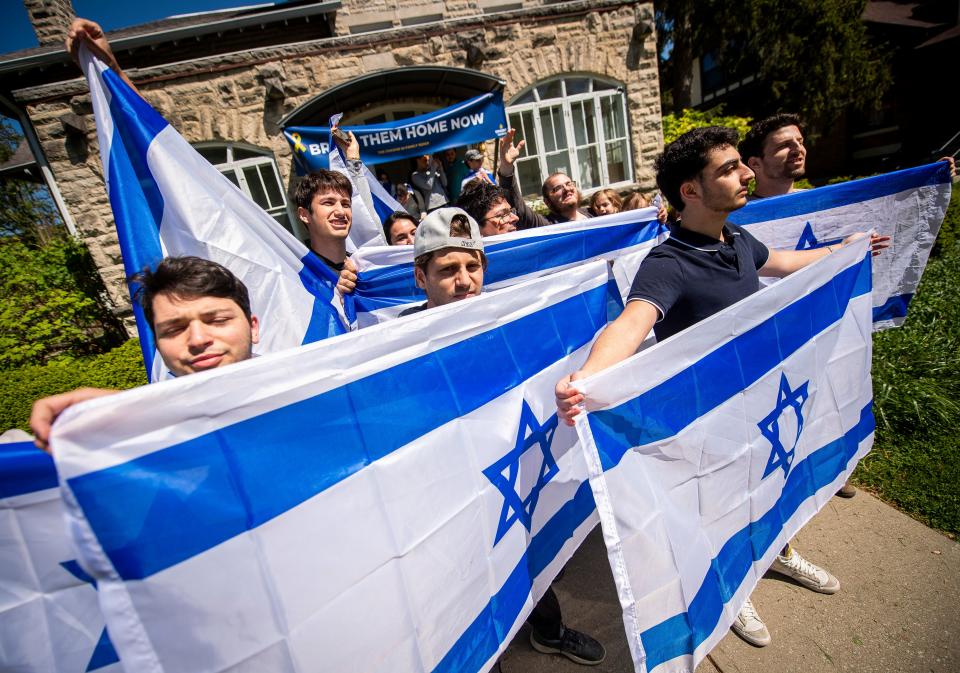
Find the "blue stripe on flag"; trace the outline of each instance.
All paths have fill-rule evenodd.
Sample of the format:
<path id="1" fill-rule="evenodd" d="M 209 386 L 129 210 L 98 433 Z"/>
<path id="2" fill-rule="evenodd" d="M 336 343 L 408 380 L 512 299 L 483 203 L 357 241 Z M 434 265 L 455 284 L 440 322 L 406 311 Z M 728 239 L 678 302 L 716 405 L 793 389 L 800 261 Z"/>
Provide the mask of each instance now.
<path id="1" fill-rule="evenodd" d="M 299 278 L 304 287 L 314 298 L 310 321 L 301 344 L 308 344 L 330 337 L 346 333 L 347 329 L 343 324 L 333 305 L 333 301 L 338 301 L 333 291 L 340 277 L 312 252 L 308 252 L 301 260 L 302 266 L 299 274 Z M 345 306 L 352 310 L 353 301 L 345 301 Z M 354 319 L 347 311 L 348 320 Z"/>
<path id="2" fill-rule="evenodd" d="M 605 321 L 606 289 L 604 285 L 450 346 L 313 397 L 110 468 L 69 479 L 69 485 L 102 546 L 122 579 L 142 579 L 187 559 L 287 511 L 424 434 L 495 399 L 549 365 L 588 343 Z M 490 358 L 490 353 L 504 353 L 510 357 Z M 416 382 L 417 392 L 411 395 L 411 380 Z M 307 441 L 306 430 L 318 440 Z"/>
<path id="3" fill-rule="evenodd" d="M 742 226 L 806 214 L 861 202 L 898 193 L 906 190 L 950 182 L 949 167 L 945 161 L 898 171 L 890 173 L 770 198 L 755 200 L 727 216 L 730 222 Z"/>
<path id="4" fill-rule="evenodd" d="M 691 654 L 715 629 L 724 607 L 745 579 L 753 563 L 765 555 L 782 530 L 785 523 L 798 509 L 802 503 L 822 488 L 835 480 L 858 450 L 860 445 L 875 429 L 871 402 L 862 409 L 859 422 L 841 437 L 815 451 L 792 468 L 780 497 L 762 517 L 733 534 L 726 542 L 713 560 L 700 588 L 684 613 L 677 614 L 646 630 L 641 635 L 648 670 L 679 656 Z"/>
<path id="5" fill-rule="evenodd" d="M 607 227 L 587 228 L 568 232 L 510 240 L 490 245 L 485 250 L 489 263 L 484 279 L 487 286 L 542 270 L 575 263 L 654 240 L 659 235 L 662 225 L 655 220 Z M 358 310 L 367 311 L 422 300 L 425 295 L 415 284 L 411 263 L 368 270 L 360 273 L 355 295 Z"/>
<path id="6" fill-rule="evenodd" d="M 873 309 L 873 322 L 883 321 L 906 316 L 909 304 L 913 297 L 912 293 L 892 296 L 881 306 L 875 306 Z"/>
<path id="7" fill-rule="evenodd" d="M 0 443 L 0 498 L 4 498 L 57 487 L 58 483 L 58 476 L 51 456 L 40 450 L 31 442 L 13 442 L 9 443 Z"/>
<path id="8" fill-rule="evenodd" d="M 596 509 L 589 482 L 583 482 L 573 497 L 562 506 L 529 542 L 527 550 L 502 586 L 434 669 L 433 673 L 440 673 L 478 670 L 497 650 L 506 637 L 523 608 L 532 588 L 533 581 L 557 555 L 565 542 L 572 537 L 575 531 Z"/>
<path id="9" fill-rule="evenodd" d="M 871 293 L 871 262 L 869 254 L 859 263 L 841 271 L 826 283 L 781 310 L 763 322 L 722 345 L 687 368 L 635 398 L 609 409 L 592 412 L 588 418 L 604 470 L 615 467 L 630 448 L 656 442 L 675 435 L 697 419 L 754 383 L 814 337 L 842 317 L 851 298 Z"/>
<path id="10" fill-rule="evenodd" d="M 163 212 L 163 197 L 147 163 L 147 150 L 159 132 L 169 125 L 164 119 L 111 70 L 102 72 L 102 80 L 111 97 L 110 108 L 114 130 L 110 148 L 108 173 L 109 197 L 117 228 L 123 261 L 128 275 L 158 263 L 162 257 L 159 233 Z M 147 373 L 151 372 L 156 350 L 151 327 L 147 322 L 137 301 L 133 301 L 133 308 Z"/>

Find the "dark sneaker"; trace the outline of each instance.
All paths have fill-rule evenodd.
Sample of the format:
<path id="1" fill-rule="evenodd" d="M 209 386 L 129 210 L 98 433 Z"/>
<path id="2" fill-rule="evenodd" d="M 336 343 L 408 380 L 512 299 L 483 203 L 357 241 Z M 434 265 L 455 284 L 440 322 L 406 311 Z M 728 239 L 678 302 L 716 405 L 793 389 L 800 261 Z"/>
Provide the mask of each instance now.
<path id="1" fill-rule="evenodd" d="M 604 646 L 589 635 L 564 627 L 559 639 L 545 639 L 538 635 L 534 629 L 530 631 L 530 642 L 534 649 L 542 653 L 555 653 L 562 654 L 575 663 L 586 665 L 597 665 L 604 661 L 606 654 Z"/>
<path id="2" fill-rule="evenodd" d="M 851 498 L 855 496 L 858 490 L 848 482 L 847 482 L 837 491 L 836 495 L 845 498 Z"/>

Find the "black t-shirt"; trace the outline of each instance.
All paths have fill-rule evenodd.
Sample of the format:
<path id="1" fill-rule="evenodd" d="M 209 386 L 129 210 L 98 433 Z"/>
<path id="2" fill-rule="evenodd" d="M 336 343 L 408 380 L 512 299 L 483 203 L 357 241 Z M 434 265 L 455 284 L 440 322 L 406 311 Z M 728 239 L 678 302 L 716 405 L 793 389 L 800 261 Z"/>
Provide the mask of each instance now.
<path id="1" fill-rule="evenodd" d="M 653 329 L 659 342 L 728 307 L 758 290 L 760 286 L 758 271 L 768 260 L 769 250 L 750 234 L 738 226 L 728 223 L 724 227 L 724 242 L 675 225 L 671 227 L 671 237 L 653 249 L 643 261 L 634 279 L 628 300 L 644 300 L 654 305 L 660 313 L 660 319 Z"/>
<path id="2" fill-rule="evenodd" d="M 427 309 L 427 301 L 422 304 L 418 305 L 407 308 L 402 311 L 398 314 L 398 317 L 403 317 L 417 313 L 421 312 Z"/>

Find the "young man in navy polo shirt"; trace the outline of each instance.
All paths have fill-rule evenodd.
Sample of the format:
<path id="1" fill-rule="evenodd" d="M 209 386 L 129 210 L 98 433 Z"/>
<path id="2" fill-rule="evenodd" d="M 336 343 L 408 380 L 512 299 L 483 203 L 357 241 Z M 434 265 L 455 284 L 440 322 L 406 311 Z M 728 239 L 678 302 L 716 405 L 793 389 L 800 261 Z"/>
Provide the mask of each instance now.
<path id="1" fill-rule="evenodd" d="M 584 396 L 570 386 L 570 380 L 587 377 L 633 355 L 652 329 L 658 340 L 663 340 L 746 297 L 760 289 L 759 276 L 783 277 L 809 264 L 863 234 L 853 235 L 838 245 L 803 251 L 771 250 L 746 231 L 726 221 L 729 213 L 746 205 L 748 184 L 755 174 L 743 163 L 737 150 L 738 133 L 722 126 L 691 130 L 666 147 L 656 163 L 658 188 L 682 216 L 679 225 L 671 228 L 671 238 L 652 250 L 637 272 L 624 312 L 599 336 L 583 369 L 557 383 L 558 415 L 571 425 Z M 831 574 L 801 558 L 788 544 L 770 568 L 817 592 L 831 594 L 839 590 L 839 582 Z M 748 599 L 732 629 L 751 644 L 762 646 L 769 644 L 771 635 Z M 872 237 L 874 253 L 888 246 L 888 237 Z"/>

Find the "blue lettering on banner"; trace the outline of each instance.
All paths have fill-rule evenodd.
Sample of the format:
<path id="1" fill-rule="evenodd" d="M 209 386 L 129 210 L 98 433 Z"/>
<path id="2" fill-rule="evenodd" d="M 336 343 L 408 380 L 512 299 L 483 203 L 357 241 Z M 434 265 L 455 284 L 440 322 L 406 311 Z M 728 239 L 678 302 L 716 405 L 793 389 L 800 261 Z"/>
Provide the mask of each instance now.
<path id="1" fill-rule="evenodd" d="M 497 91 L 485 94 L 437 111 L 397 121 L 373 125 L 342 127 L 354 133 L 360 145 L 361 160 L 368 165 L 418 156 L 504 136 L 507 124 L 502 92 Z M 328 167 L 327 142 L 329 127 L 286 127 L 284 133 L 293 151 L 296 168 L 300 174 Z"/>

